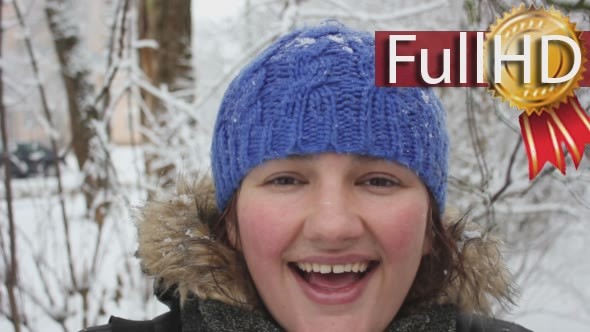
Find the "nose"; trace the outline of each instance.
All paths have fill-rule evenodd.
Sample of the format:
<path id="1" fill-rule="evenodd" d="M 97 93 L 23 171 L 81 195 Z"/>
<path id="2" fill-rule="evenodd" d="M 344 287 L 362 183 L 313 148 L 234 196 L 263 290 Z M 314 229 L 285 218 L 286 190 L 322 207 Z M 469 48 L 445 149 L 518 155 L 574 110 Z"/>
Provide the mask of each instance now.
<path id="1" fill-rule="evenodd" d="M 357 240 L 363 235 L 365 228 L 362 217 L 356 210 L 355 205 L 354 198 L 350 191 L 353 189 L 340 185 L 333 185 L 324 184 L 315 187 L 310 204 L 311 207 L 304 223 L 303 234 L 307 240 L 311 241 L 322 248 L 329 250 L 335 250 L 344 248 Z"/>

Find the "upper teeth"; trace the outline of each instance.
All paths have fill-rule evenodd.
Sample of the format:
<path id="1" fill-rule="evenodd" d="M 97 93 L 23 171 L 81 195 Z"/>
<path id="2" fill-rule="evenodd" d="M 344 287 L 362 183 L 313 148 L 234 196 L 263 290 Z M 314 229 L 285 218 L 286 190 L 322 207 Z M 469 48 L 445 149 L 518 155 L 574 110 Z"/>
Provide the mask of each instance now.
<path id="1" fill-rule="evenodd" d="M 330 265 L 311 263 L 297 263 L 298 268 L 306 272 L 318 272 L 323 274 L 332 273 L 355 272 L 365 272 L 369 264 L 365 262 L 362 263 L 358 263 L 354 263 L 335 265 Z"/>

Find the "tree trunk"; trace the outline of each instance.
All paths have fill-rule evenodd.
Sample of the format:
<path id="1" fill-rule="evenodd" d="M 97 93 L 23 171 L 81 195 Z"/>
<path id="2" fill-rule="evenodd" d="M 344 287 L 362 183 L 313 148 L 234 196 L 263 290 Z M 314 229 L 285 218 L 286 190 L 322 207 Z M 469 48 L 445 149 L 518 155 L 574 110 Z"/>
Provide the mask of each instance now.
<path id="1" fill-rule="evenodd" d="M 96 134 L 92 122 L 99 119 L 99 113 L 94 103 L 94 87 L 89 66 L 80 52 L 81 48 L 81 38 L 78 26 L 75 21 L 75 2 L 71 0 L 46 0 L 45 10 L 57 55 L 60 63 L 62 75 L 67 94 L 68 108 L 72 138 L 72 147 L 76 157 L 79 168 L 85 172 L 83 191 L 88 209 L 92 206 L 96 193 L 106 185 L 105 176 L 98 175 L 97 172 L 88 172 L 83 169 L 88 163 L 92 161 L 91 140 Z"/>
<path id="2" fill-rule="evenodd" d="M 14 332 L 20 332 L 21 328 L 21 324 L 16 295 L 16 290 L 18 286 L 18 263 L 16 253 L 17 249 L 16 242 L 16 235 L 13 208 L 11 177 L 12 169 L 10 159 L 10 154 L 8 142 L 6 114 L 6 110 L 4 107 L 4 100 L 3 93 L 4 91 L 2 67 L 0 65 L 0 120 L 3 158 L 3 162 L 5 172 L 4 185 L 6 196 L 7 214 L 9 226 L 9 231 L 10 247 L 9 251 L 10 255 L 10 262 L 6 262 L 5 273 L 5 285 L 8 293 L 10 313 L 10 319 L 14 327 Z M 2 18 L 4 3 L 0 0 L 0 26 L 4 23 Z M 0 31 L 0 59 L 2 59 L 2 44 L 4 31 Z"/>
<path id="3" fill-rule="evenodd" d="M 139 0 L 139 17 L 138 24 L 139 39 L 147 39 L 157 41 L 158 48 L 141 48 L 140 53 L 140 66 L 152 85 L 159 87 L 165 87 L 172 94 L 179 91 L 191 88 L 194 80 L 191 63 L 191 0 Z M 150 123 L 144 109 L 141 118 L 142 126 L 153 129 L 153 126 L 165 128 L 169 116 L 167 106 L 162 100 L 158 99 L 152 95 L 144 94 L 145 102 L 152 115 L 148 118 L 155 119 L 157 123 Z M 163 157 L 156 152 L 146 154 L 146 175 L 151 176 L 158 176 L 158 184 L 164 186 L 174 182 L 174 165 L 170 163 L 155 163 Z M 166 147 L 156 147 L 155 151 L 163 151 Z M 150 139 L 144 135 L 144 141 L 149 143 Z"/>

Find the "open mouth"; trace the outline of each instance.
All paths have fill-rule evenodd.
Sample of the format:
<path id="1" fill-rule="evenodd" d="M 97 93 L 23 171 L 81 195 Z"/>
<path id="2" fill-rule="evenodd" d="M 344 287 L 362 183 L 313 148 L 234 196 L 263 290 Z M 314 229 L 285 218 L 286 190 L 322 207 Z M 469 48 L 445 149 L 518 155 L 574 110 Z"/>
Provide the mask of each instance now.
<path id="1" fill-rule="evenodd" d="M 308 284 L 315 289 L 327 292 L 336 292 L 343 291 L 354 286 L 360 281 L 365 278 L 379 265 L 379 261 L 367 261 L 344 264 L 339 264 L 333 265 L 302 262 L 290 262 L 288 266 Z"/>

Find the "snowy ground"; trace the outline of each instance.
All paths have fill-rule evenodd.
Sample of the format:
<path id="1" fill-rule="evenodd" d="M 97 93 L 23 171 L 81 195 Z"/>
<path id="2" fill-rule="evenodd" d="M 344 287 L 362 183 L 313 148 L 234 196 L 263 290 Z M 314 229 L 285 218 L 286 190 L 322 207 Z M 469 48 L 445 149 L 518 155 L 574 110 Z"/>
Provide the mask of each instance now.
<path id="1" fill-rule="evenodd" d="M 135 231 L 129 209 L 142 203 L 136 186 L 137 172 L 143 171 L 131 149 L 117 146 L 112 153 L 116 164 L 121 185 L 116 204 L 118 220 L 108 220 L 104 225 L 97 249 L 98 228 L 84 213 L 84 202 L 77 196 L 69 196 L 82 181 L 74 170 L 73 161 L 69 161 L 70 167 L 65 171 L 66 208 L 69 219 L 74 270 L 77 282 L 89 285 L 90 289 L 88 322 L 92 324 L 105 323 L 110 314 L 135 319 L 143 319 L 164 311 L 165 307 L 151 299 L 150 281 L 140 274 L 137 260 L 133 256 L 135 248 Z M 26 285 L 26 292 L 19 297 L 27 316 L 32 331 L 75 331 L 81 327 L 83 317 L 79 313 L 83 304 L 78 296 L 67 296 L 71 282 L 66 251 L 61 213 L 56 195 L 54 179 L 35 178 L 14 181 L 14 191 L 17 197 L 14 203 L 15 218 L 18 229 L 18 253 L 20 268 L 20 283 Z M 520 306 L 513 310 L 514 315 L 505 317 L 538 332 L 562 331 L 577 332 L 589 331 L 590 324 L 590 305 L 588 301 L 590 266 L 590 241 L 586 241 L 590 234 L 590 224 L 582 221 L 577 223 L 554 227 L 568 226 L 560 238 L 556 239 L 555 245 L 538 264 L 540 272 L 529 276 L 525 284 L 520 285 L 521 293 Z M 8 232 L 5 201 L 2 199 L 1 211 L 3 216 L 1 220 L 2 247 L 7 248 Z M 0 320 L 0 331 L 12 331 L 12 325 L 3 316 Z M 55 322 L 55 317 L 67 317 L 64 328 Z M 8 304 L 4 301 L 0 305 L 3 311 L 8 311 Z M 513 261 L 518 261 L 518 253 L 511 253 Z M 0 269 L 5 272 L 4 261 L 0 261 Z M 122 290 L 119 294 L 116 290 L 117 286 Z"/>
<path id="2" fill-rule="evenodd" d="M 130 213 L 133 207 L 141 203 L 142 198 L 137 193 L 135 180 L 137 171 L 142 171 L 140 162 L 135 167 L 134 156 L 130 148 L 117 148 L 112 152 L 120 182 L 120 191 L 113 200 L 116 218 L 106 219 L 99 239 L 97 226 L 85 213 L 85 204 L 81 196 L 73 194 L 83 181 L 74 170 L 74 160 L 69 160 L 64 175 L 66 213 L 68 217 L 74 274 L 78 285 L 88 285 L 90 290 L 88 305 L 88 325 L 105 324 L 110 314 L 137 319 L 151 317 L 165 310 L 164 306 L 151 299 L 151 280 L 141 275 L 137 261 L 133 256 L 136 246 L 135 230 Z M 55 179 L 38 178 L 18 179 L 13 182 L 13 192 L 16 197 L 13 207 L 18 239 L 19 282 L 25 290 L 19 300 L 23 305 L 20 309 L 25 312 L 32 331 L 76 331 L 82 328 L 81 301 L 79 296 L 65 296 L 71 292 L 71 277 L 64 238 L 64 224 L 58 199 Z M 1 224 L 3 247 L 8 249 L 8 227 L 5 200 L 3 199 L 1 209 L 2 215 Z M 0 331 L 12 331 L 12 325 L 3 316 L 0 320 Z M 55 322 L 58 317 L 68 317 L 65 322 L 65 329 Z M 5 261 L 0 261 L 0 272 L 3 279 Z M 0 303 L 3 311 L 8 312 L 8 302 Z M 3 187 L 0 195 L 5 197 Z M 0 292 L 5 293 L 5 287 Z"/>

